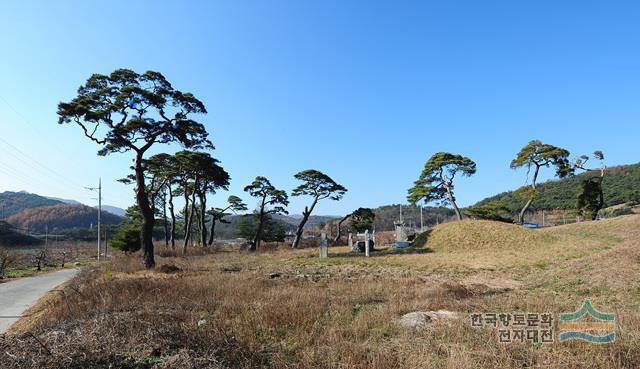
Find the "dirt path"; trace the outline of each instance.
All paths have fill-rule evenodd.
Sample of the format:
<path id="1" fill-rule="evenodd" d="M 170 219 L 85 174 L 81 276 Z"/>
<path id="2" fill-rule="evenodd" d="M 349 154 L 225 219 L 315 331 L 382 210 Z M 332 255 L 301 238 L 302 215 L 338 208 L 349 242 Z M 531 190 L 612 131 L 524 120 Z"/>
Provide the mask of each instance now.
<path id="1" fill-rule="evenodd" d="M 78 273 L 78 269 L 65 269 L 60 271 L 45 274 L 32 277 L 23 278 L 6 283 L 0 284 L 0 334 L 4 333 L 10 326 L 22 317 L 23 312 L 37 302 L 37 300 L 56 287 L 70 279 Z"/>

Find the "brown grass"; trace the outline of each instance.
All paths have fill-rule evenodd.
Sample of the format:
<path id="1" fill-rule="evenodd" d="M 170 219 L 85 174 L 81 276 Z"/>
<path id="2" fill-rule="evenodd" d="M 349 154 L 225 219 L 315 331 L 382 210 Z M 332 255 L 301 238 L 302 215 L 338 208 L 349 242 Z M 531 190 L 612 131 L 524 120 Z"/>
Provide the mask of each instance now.
<path id="1" fill-rule="evenodd" d="M 10 368 L 450 368 L 637 368 L 640 364 L 640 313 L 637 306 L 640 295 L 639 244 L 640 215 L 595 223 L 580 224 L 539 231 L 530 231 L 489 223 L 452 223 L 435 230 L 428 242 L 430 249 L 411 249 L 398 254 L 386 249 L 367 259 L 350 254 L 345 247 L 330 248 L 330 259 L 318 260 L 316 250 L 280 250 L 251 254 L 228 250 L 186 258 L 158 257 L 158 265 L 174 264 L 182 271 L 170 274 L 142 270 L 137 257 L 122 256 L 98 268 L 87 269 L 68 286 L 55 302 L 47 303 L 47 314 L 42 314 L 20 333 L 0 338 L 0 368 Z M 474 312 L 563 312 L 575 310 L 586 297 L 598 307 L 618 314 L 618 340 L 612 345 L 578 343 L 538 346 L 530 344 L 499 344 L 493 331 L 473 329 L 467 320 L 440 323 L 423 332 L 401 328 L 396 319 L 411 311 L 448 310 L 466 314 Z"/>

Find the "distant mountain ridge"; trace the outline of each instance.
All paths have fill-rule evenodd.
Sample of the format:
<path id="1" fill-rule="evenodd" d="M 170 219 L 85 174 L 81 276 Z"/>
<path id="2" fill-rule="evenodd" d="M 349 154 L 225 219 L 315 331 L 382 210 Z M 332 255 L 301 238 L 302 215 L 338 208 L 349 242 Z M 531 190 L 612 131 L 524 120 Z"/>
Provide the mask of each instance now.
<path id="1" fill-rule="evenodd" d="M 119 216 L 125 216 L 126 212 L 126 210 L 115 206 L 102 204 L 102 211 L 106 211 Z M 70 204 L 81 205 L 85 205 L 78 201 L 70 199 L 59 198 L 53 197 L 46 197 L 50 199 L 59 201 L 63 203 Z M 94 206 L 92 207 L 96 208 L 99 206 Z"/>
<path id="2" fill-rule="evenodd" d="M 54 197 L 46 197 L 46 198 L 57 201 L 67 204 L 81 204 L 80 202 L 75 200 L 69 199 L 60 198 Z"/>
<path id="3" fill-rule="evenodd" d="M 26 209 L 60 204 L 64 203 L 62 201 L 45 197 L 38 195 L 29 193 L 24 191 L 20 192 L 5 191 L 5 192 L 0 193 L 0 216 L 3 218 L 7 218 Z"/>
<path id="4" fill-rule="evenodd" d="M 105 212 L 105 211 L 121 217 L 124 217 L 126 213 L 126 210 L 118 207 L 109 205 L 104 205 L 103 203 L 102 207 L 102 211 Z M 98 206 L 94 206 L 95 209 Z"/>
<path id="5" fill-rule="evenodd" d="M 8 223 L 22 230 L 27 230 L 41 233 L 47 231 L 51 232 L 60 229 L 79 227 L 86 228 L 97 225 L 97 209 L 81 204 L 67 204 L 61 203 L 59 204 L 34 208 L 27 208 L 18 213 L 11 216 L 6 219 Z M 123 222 L 124 218 L 105 211 L 101 212 L 101 222 L 104 224 L 119 224 Z"/>
<path id="6" fill-rule="evenodd" d="M 6 191 L 1 193 L 0 194 L 0 219 L 16 214 L 25 209 L 59 204 L 86 205 L 76 200 L 54 197 L 40 195 L 23 191 L 16 192 L 12 191 Z M 121 217 L 125 215 L 126 210 L 115 206 L 102 204 L 103 213 L 105 211 Z"/>

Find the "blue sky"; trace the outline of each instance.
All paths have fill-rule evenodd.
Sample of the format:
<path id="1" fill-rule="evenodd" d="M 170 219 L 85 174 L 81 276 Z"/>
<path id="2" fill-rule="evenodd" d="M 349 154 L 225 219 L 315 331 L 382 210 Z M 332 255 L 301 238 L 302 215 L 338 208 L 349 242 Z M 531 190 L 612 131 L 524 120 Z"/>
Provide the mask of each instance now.
<path id="1" fill-rule="evenodd" d="M 132 154 L 96 155 L 97 147 L 84 138 L 78 127 L 57 125 L 56 103 L 73 98 L 76 89 L 93 73 L 108 73 L 120 67 L 161 71 L 177 89 L 192 92 L 204 102 L 210 114 L 198 117 L 207 126 L 216 147 L 214 154 L 233 177 L 230 191 L 211 198 L 219 204 L 230 194 L 239 195 L 254 204 L 241 189 L 257 175 L 268 176 L 277 187 L 290 190 L 297 185 L 292 174 L 308 168 L 321 169 L 350 190 L 341 203 L 326 201 L 318 206 L 317 214 L 343 214 L 358 207 L 402 202 L 427 159 L 436 151 L 449 151 L 469 156 L 478 163 L 478 174 L 458 181 L 456 194 L 462 206 L 525 183 L 525 172 L 509 170 L 509 162 L 523 145 L 534 138 L 567 148 L 576 155 L 602 148 L 610 165 L 637 162 L 640 112 L 640 6 L 635 2 L 543 1 L 204 1 L 124 1 L 97 2 L 67 1 L 3 1 L 0 7 L 0 190 L 21 190 L 93 203 L 95 195 L 83 189 L 103 179 L 105 203 L 125 207 L 133 202 L 132 189 L 114 181 L 128 174 Z M 292 199 L 290 212 L 299 213 L 309 199 Z M 174 151 L 179 148 L 164 146 L 155 151 Z"/>

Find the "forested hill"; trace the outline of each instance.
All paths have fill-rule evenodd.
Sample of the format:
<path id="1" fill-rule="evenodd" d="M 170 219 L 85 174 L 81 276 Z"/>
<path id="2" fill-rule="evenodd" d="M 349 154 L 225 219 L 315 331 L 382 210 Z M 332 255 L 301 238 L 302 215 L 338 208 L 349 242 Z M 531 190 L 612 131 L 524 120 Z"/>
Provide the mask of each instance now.
<path id="1" fill-rule="evenodd" d="M 55 205 L 26 209 L 5 219 L 8 223 L 20 229 L 38 232 L 44 232 L 48 225 L 49 233 L 58 229 L 77 227 L 87 228 L 97 224 L 97 209 L 83 205 L 65 204 L 59 204 Z M 102 210 L 101 218 L 102 224 L 118 224 L 124 222 L 123 218 Z"/>
<path id="2" fill-rule="evenodd" d="M 52 199 L 26 192 L 15 192 L 8 191 L 0 193 L 0 215 L 5 218 L 18 213 L 25 209 L 54 205 L 61 204 L 64 202 L 54 199 Z"/>
<path id="3" fill-rule="evenodd" d="M 387 231 L 394 230 L 394 222 L 399 220 L 400 212 L 400 204 L 392 204 L 379 207 L 374 209 L 375 219 L 375 228 L 379 231 Z M 454 215 L 454 210 L 442 207 L 423 207 L 423 223 L 425 227 L 434 225 L 440 223 Z M 420 226 L 420 206 L 402 205 L 403 220 L 406 225 L 416 227 Z"/>
<path id="4" fill-rule="evenodd" d="M 394 223 L 400 219 L 400 204 L 395 204 L 382 206 L 373 209 L 375 216 L 375 229 L 378 231 L 390 231 L 395 230 Z M 424 227 L 429 227 L 445 221 L 454 216 L 454 210 L 443 207 L 424 207 L 422 214 Z M 403 204 L 402 209 L 403 220 L 406 226 L 420 228 L 420 207 Z M 339 219 L 331 221 L 330 228 L 334 230 Z M 344 229 L 348 229 L 350 224 L 348 219 L 343 225 Z"/>
<path id="5" fill-rule="evenodd" d="M 17 232 L 14 227 L 4 221 L 0 221 L 0 247 L 23 246 L 30 246 L 37 245 L 42 242 L 39 239 Z"/>
<path id="6" fill-rule="evenodd" d="M 599 175 L 599 171 L 593 171 L 559 180 L 552 180 L 538 185 L 538 194 L 532 206 L 533 211 L 537 210 L 562 209 L 568 210 L 576 208 L 578 190 L 581 181 L 587 177 Z M 605 202 L 605 207 L 617 205 L 629 202 L 640 197 L 640 164 L 636 164 L 613 167 L 607 169 L 603 185 Z M 524 186 L 517 190 L 506 192 L 484 199 L 475 205 L 481 205 L 498 202 L 514 213 L 521 209 L 527 199 L 523 195 L 528 187 Z"/>

